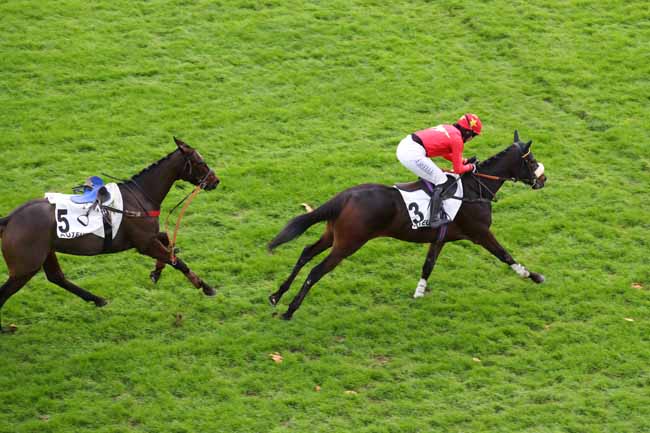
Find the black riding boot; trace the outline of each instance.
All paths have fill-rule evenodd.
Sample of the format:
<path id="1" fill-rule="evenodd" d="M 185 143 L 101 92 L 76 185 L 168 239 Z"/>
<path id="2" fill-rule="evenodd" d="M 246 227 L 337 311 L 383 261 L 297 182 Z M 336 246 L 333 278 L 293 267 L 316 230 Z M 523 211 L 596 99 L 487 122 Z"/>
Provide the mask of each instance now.
<path id="1" fill-rule="evenodd" d="M 435 185 L 433 190 L 431 194 L 430 211 L 429 222 L 430 227 L 436 228 L 443 224 L 447 221 L 440 218 L 442 199 L 441 194 L 443 189 L 443 185 Z"/>

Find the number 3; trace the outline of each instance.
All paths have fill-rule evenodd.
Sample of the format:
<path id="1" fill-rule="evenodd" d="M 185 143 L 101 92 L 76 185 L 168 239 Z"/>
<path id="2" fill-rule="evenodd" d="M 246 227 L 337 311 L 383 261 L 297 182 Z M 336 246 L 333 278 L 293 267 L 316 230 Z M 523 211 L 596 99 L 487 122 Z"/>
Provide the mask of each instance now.
<path id="1" fill-rule="evenodd" d="M 417 203 L 413 202 L 414 203 L 409 204 L 408 209 L 414 213 L 417 218 L 416 222 L 414 223 L 418 223 L 420 222 L 424 219 L 424 215 L 420 212 Z"/>

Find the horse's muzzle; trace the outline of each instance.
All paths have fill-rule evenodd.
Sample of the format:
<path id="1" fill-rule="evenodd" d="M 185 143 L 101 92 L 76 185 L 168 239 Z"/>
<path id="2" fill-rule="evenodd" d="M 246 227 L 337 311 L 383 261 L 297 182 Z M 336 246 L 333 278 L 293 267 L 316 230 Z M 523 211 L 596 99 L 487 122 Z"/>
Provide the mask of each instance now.
<path id="1" fill-rule="evenodd" d="M 207 191 L 213 190 L 217 187 L 220 182 L 220 180 L 216 175 L 212 175 L 206 181 L 204 189 Z"/>
<path id="2" fill-rule="evenodd" d="M 540 189 L 544 187 L 546 181 L 546 177 L 544 172 L 545 168 L 543 164 L 539 163 L 533 174 L 535 178 L 534 183 L 533 181 L 532 188 L 535 189 Z"/>
<path id="3" fill-rule="evenodd" d="M 532 189 L 540 189 L 544 187 L 547 179 L 545 174 L 542 174 L 542 175 L 536 178 L 532 186 Z"/>

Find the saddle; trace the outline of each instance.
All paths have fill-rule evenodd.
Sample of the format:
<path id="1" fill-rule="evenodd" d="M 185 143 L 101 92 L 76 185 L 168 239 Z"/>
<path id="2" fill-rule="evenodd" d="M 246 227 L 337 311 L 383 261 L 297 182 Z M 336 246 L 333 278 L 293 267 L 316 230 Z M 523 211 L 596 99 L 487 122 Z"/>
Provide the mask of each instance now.
<path id="1" fill-rule="evenodd" d="M 102 204 L 111 201 L 111 196 L 108 190 L 107 190 L 103 181 L 99 176 L 93 176 L 86 179 L 85 183 L 74 188 L 73 191 L 79 193 L 70 197 L 71 201 L 78 204 L 93 203 L 98 201 Z"/>
<path id="2" fill-rule="evenodd" d="M 422 190 L 426 192 L 430 195 L 433 191 L 434 185 L 430 182 L 421 178 L 419 180 L 412 182 L 395 184 L 395 187 L 406 192 L 413 192 L 418 190 Z M 457 179 L 448 174 L 447 176 L 447 180 L 442 186 L 441 198 L 443 200 L 454 196 L 457 190 Z"/>

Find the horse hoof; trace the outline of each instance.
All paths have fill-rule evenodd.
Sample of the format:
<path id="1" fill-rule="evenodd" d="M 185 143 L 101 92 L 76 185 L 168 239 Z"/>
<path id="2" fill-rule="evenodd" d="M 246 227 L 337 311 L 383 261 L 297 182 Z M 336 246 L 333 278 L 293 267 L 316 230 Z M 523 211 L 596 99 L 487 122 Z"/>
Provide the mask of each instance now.
<path id="1" fill-rule="evenodd" d="M 277 304 L 278 300 L 274 294 L 273 294 L 268 297 L 268 300 L 271 306 L 275 307 Z"/>
<path id="2" fill-rule="evenodd" d="M 11 324 L 6 328 L 0 327 L 0 333 L 5 334 L 11 334 L 16 332 L 17 331 L 17 327 L 15 324 Z"/>
<path id="3" fill-rule="evenodd" d="M 420 298 L 425 296 L 425 294 L 427 286 L 427 282 L 426 280 L 422 278 L 418 283 L 416 287 L 415 291 L 413 295 L 413 298 Z"/>
<path id="4" fill-rule="evenodd" d="M 530 277 L 535 283 L 540 284 L 544 282 L 545 281 L 545 277 L 541 274 L 533 273 L 531 273 Z"/>
<path id="5" fill-rule="evenodd" d="M 289 312 L 285 312 L 285 313 L 281 315 L 281 319 L 287 321 L 291 320 L 292 318 L 292 314 L 289 314 Z"/>
<path id="6" fill-rule="evenodd" d="M 157 271 L 152 271 L 150 274 L 150 278 L 153 283 L 156 284 L 160 278 L 160 273 L 156 272 Z"/>
<path id="7" fill-rule="evenodd" d="M 203 292 L 204 294 L 209 297 L 214 297 L 216 294 L 217 293 L 215 289 L 205 284 L 202 286 Z"/>
<path id="8" fill-rule="evenodd" d="M 94 301 L 95 305 L 98 307 L 103 307 L 108 304 L 108 303 L 109 302 L 102 298 L 98 298 L 98 299 Z"/>

